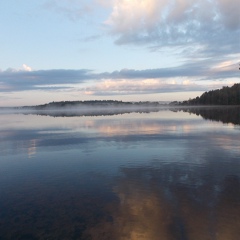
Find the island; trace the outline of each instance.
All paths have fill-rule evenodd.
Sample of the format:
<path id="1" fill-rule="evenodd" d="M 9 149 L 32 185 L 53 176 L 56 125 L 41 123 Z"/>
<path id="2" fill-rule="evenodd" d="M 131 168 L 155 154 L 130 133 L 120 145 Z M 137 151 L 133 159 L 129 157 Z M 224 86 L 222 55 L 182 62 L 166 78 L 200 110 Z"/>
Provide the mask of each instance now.
<path id="1" fill-rule="evenodd" d="M 163 102 L 150 102 L 146 101 L 134 102 L 128 102 L 112 100 L 91 100 L 87 101 L 68 101 L 52 102 L 45 104 L 41 105 L 20 107 L 15 109 L 25 114 L 29 114 L 46 115 L 56 117 L 65 117 L 88 116 L 99 116 L 114 115 L 130 113 L 134 112 L 141 113 L 147 113 L 159 111 L 161 109 L 165 109 L 169 107 L 169 103 Z"/>
<path id="2" fill-rule="evenodd" d="M 133 102 L 128 102 L 113 100 L 90 100 L 86 101 L 69 101 L 51 102 L 46 104 L 34 106 L 28 107 L 30 106 L 22 107 L 26 109 L 43 110 L 65 108 L 81 108 L 83 109 L 91 107 L 92 108 L 112 108 L 110 107 L 126 108 L 133 107 L 131 108 L 140 107 L 154 107 L 165 106 L 169 104 L 162 102 L 151 102 L 147 101 Z"/>

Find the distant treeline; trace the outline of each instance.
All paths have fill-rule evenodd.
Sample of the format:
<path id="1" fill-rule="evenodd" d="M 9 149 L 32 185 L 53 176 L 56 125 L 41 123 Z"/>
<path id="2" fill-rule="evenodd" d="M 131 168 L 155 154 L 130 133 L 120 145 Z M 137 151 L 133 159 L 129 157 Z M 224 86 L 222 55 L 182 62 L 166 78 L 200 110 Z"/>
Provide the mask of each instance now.
<path id="1" fill-rule="evenodd" d="M 224 87 L 221 89 L 216 90 L 212 90 L 208 92 L 203 93 L 200 97 L 196 97 L 196 98 L 181 102 L 174 102 L 171 104 L 176 105 L 240 105 L 240 84 L 238 83 L 239 84 L 235 84 L 231 87 Z"/>
<path id="2" fill-rule="evenodd" d="M 76 107 L 123 107 L 139 107 L 143 106 L 150 107 L 155 107 L 165 105 L 167 105 L 160 102 L 150 102 L 146 101 L 142 102 L 143 101 L 137 102 L 127 102 L 112 100 L 91 100 L 87 101 L 71 101 L 51 102 L 46 104 L 29 107 L 24 107 L 27 108 L 38 110 L 51 109 L 69 107 L 73 108 Z"/>

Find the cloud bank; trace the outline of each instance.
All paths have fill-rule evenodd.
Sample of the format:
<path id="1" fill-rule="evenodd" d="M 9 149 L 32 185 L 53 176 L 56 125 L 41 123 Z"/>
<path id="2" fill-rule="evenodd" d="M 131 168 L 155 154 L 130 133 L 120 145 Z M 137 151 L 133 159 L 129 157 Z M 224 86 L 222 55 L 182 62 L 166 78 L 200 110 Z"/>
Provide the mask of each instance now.
<path id="1" fill-rule="evenodd" d="M 226 61 L 222 62 L 212 61 L 210 65 L 206 65 L 206 61 L 200 61 L 192 63 L 187 63 L 177 67 L 139 70 L 133 69 L 123 69 L 119 71 L 96 73 L 91 70 L 82 69 L 76 70 L 65 70 L 61 69 L 51 70 L 32 70 L 32 68 L 24 64 L 22 69 L 18 70 L 14 69 L 8 69 L 4 71 L 0 71 L 0 92 L 11 92 L 31 90 L 67 90 L 74 89 L 88 95 L 97 95 L 99 96 L 141 94 L 158 93 L 195 91 L 204 91 L 209 89 L 209 87 L 214 88 L 224 85 L 239 82 L 239 73 L 237 60 L 232 61 Z"/>
<path id="2" fill-rule="evenodd" d="M 109 28 L 110 33 L 116 37 L 116 44 L 139 44 L 154 45 L 159 48 L 169 46 L 185 46 L 188 44 L 194 44 L 199 47 L 200 45 L 199 53 L 210 54 L 222 53 L 226 54 L 239 52 L 240 20 L 240 6 L 237 0 L 160 0 L 140 0 L 113 0 L 112 11 L 105 23 Z"/>
<path id="3" fill-rule="evenodd" d="M 88 80 L 90 80 L 91 76 L 91 71 L 83 69 L 79 70 L 66 70 L 62 69 L 44 70 L 39 70 L 35 71 L 26 65 L 23 65 L 23 70 L 9 69 L 4 71 L 0 71 L 0 92 L 6 92 L 21 91 L 41 89 L 43 88 L 46 89 L 45 85 L 46 86 L 50 86 L 58 88 L 62 88 L 64 87 L 59 85 L 69 84 L 82 83 Z"/>

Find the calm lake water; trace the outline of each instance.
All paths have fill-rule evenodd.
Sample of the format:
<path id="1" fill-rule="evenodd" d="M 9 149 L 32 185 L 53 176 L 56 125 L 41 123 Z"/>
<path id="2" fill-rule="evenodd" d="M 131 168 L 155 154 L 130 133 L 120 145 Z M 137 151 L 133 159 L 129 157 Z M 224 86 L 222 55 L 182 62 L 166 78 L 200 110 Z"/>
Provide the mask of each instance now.
<path id="1" fill-rule="evenodd" d="M 238 240 L 240 235 L 240 109 L 232 110 L 211 109 L 204 112 L 197 110 L 190 111 L 166 110 L 149 113 L 129 113 L 107 116 L 84 116 L 57 114 L 46 115 L 24 114 L 0 114 L 0 239 L 26 240 L 39 239 L 130 240 Z"/>

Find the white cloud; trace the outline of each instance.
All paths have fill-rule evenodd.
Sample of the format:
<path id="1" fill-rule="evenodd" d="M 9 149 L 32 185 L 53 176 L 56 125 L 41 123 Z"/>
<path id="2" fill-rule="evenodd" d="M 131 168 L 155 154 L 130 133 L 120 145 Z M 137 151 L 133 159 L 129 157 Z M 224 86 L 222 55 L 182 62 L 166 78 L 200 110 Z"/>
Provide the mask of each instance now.
<path id="1" fill-rule="evenodd" d="M 22 65 L 24 71 L 30 71 L 28 72 L 32 71 L 32 68 L 25 64 Z"/>
<path id="2" fill-rule="evenodd" d="M 160 19 L 162 15 L 159 15 L 159 11 L 161 12 L 162 9 L 167 6 L 167 0 L 160 1 L 156 0 L 115 0 L 114 3 L 112 12 L 109 18 L 106 22 L 106 24 L 111 25 L 112 31 L 116 33 L 121 32 L 135 32 L 140 30 L 143 28 L 150 30 Z"/>

